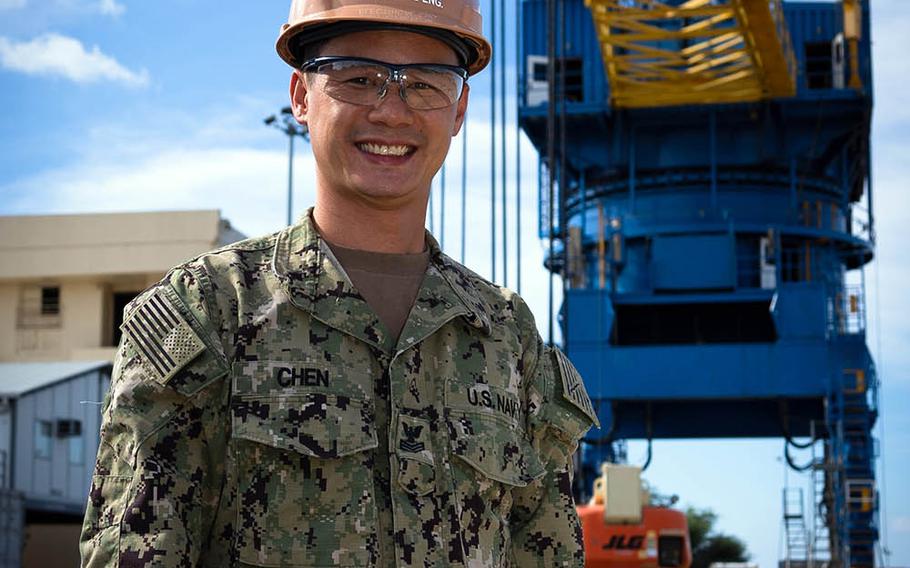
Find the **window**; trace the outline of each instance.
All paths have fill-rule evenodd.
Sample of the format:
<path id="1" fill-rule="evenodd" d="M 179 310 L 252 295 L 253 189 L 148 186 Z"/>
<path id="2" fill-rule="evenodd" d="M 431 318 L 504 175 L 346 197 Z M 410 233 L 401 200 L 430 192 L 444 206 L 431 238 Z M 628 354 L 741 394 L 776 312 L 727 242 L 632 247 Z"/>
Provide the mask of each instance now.
<path id="1" fill-rule="evenodd" d="M 20 288 L 20 295 L 17 316 L 17 328 L 22 329 L 44 329 L 61 327 L 61 291 L 59 286 L 53 285 L 48 286 L 42 285 L 27 285 Z"/>
<path id="2" fill-rule="evenodd" d="M 40 420 L 36 420 L 35 425 L 34 454 L 36 458 L 50 459 L 51 455 L 53 435 L 53 425 L 50 421 Z"/>
<path id="3" fill-rule="evenodd" d="M 81 421 L 74 419 L 58 419 L 56 423 L 56 435 L 58 438 L 67 439 L 68 460 L 71 465 L 81 465 L 84 461 L 84 441 L 82 435 Z"/>
<path id="4" fill-rule="evenodd" d="M 62 438 L 66 438 L 76 436 L 80 436 L 82 432 L 80 420 L 70 419 L 61 419 L 57 421 L 57 437 Z"/>
<path id="5" fill-rule="evenodd" d="M 82 465 L 84 462 L 84 440 L 82 436 L 74 436 L 69 438 L 68 446 L 69 464 L 72 465 Z"/>
<path id="6" fill-rule="evenodd" d="M 566 101 L 573 102 L 582 102 L 584 97 L 583 72 L 583 60 L 580 58 L 565 58 L 557 63 L 557 81 L 561 80 L 560 74 L 564 71 L 565 75 L 564 80 L 564 96 Z"/>
<path id="7" fill-rule="evenodd" d="M 777 340 L 776 331 L 769 306 L 770 301 L 755 301 L 751 302 L 734 302 L 719 304 L 681 304 L 631 305 L 615 304 L 615 317 L 610 344 L 622 346 L 645 345 L 689 345 L 731 343 L 769 343 Z"/>
<path id="8" fill-rule="evenodd" d="M 569 102 L 584 102 L 584 63 L 581 58 L 573 57 L 557 58 L 555 73 L 557 96 L 560 97 L 560 91 L 565 100 Z M 549 96 L 548 78 L 548 58 L 544 56 L 529 56 L 527 60 L 527 106 L 534 106 L 546 102 Z"/>
<path id="9" fill-rule="evenodd" d="M 805 73 L 808 89 L 830 89 L 834 87 L 832 43 L 828 41 L 822 42 L 808 42 L 804 44 L 805 68 Z"/>
<path id="10" fill-rule="evenodd" d="M 56 286 L 51 287 L 41 287 L 41 316 L 52 315 L 58 315 L 60 312 L 60 289 Z"/>
<path id="11" fill-rule="evenodd" d="M 661 535 L 658 540 L 658 552 L 659 566 L 668 568 L 682 565 L 683 556 L 684 541 L 682 536 L 667 536 Z"/>

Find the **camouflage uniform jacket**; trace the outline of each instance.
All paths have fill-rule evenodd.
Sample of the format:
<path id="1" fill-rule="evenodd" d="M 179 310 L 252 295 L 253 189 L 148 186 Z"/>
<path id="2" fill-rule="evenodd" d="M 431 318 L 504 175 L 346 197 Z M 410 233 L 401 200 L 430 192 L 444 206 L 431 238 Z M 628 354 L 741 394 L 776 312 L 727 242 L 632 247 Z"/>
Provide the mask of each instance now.
<path id="1" fill-rule="evenodd" d="M 128 306 L 110 392 L 105 401 L 101 440 L 80 544 L 84 566 L 387 566 L 544 567 L 584 565 L 581 533 L 570 490 L 571 458 L 579 438 L 597 418 L 577 373 L 562 353 L 543 346 L 528 308 L 517 295 L 491 284 L 445 256 L 430 237 L 430 265 L 397 346 L 341 269 L 307 216 L 301 223 L 271 236 L 244 241 L 203 255 L 175 269 Z M 394 524 L 394 558 L 381 558 L 375 469 L 378 445 L 387 448 L 390 510 L 385 512 Z M 388 394 L 387 429 L 377 429 L 374 387 L 379 383 Z"/>

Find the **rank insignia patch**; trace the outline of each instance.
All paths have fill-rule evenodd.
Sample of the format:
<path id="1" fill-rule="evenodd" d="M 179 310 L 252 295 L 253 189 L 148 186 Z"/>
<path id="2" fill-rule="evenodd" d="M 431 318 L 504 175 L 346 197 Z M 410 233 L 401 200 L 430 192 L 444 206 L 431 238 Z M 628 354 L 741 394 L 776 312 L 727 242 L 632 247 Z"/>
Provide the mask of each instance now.
<path id="1" fill-rule="evenodd" d="M 570 402 L 592 420 L 595 424 L 599 426 L 599 422 L 595 411 L 584 386 L 583 381 L 577 370 L 562 351 L 558 349 L 553 349 L 554 353 L 558 362 L 559 369 L 559 373 L 562 379 L 564 398 Z"/>
<path id="2" fill-rule="evenodd" d="M 411 459 L 425 463 L 432 466 L 435 461 L 431 450 L 429 433 L 430 429 L 429 424 L 426 420 L 405 415 L 400 415 L 398 429 L 398 452 L 399 457 Z"/>
<path id="3" fill-rule="evenodd" d="M 421 452 L 425 450 L 425 443 L 417 441 L 424 426 L 420 425 L 412 426 L 406 423 L 403 423 L 403 436 L 400 441 L 399 444 L 400 449 L 406 452 L 417 453 Z"/>
<path id="4" fill-rule="evenodd" d="M 203 342 L 162 292 L 156 291 L 142 302 L 129 316 L 120 328 L 140 355 L 146 366 L 158 382 L 165 384 L 184 366 L 205 349 Z"/>

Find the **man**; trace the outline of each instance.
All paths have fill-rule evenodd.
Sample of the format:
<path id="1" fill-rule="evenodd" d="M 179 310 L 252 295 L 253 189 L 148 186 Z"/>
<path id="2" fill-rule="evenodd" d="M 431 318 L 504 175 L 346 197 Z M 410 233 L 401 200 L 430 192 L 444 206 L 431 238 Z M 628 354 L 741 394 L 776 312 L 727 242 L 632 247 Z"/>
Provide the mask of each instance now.
<path id="1" fill-rule="evenodd" d="M 295 68 L 289 89 L 295 118 L 309 128 L 316 163 L 317 203 L 296 226 L 203 255 L 175 269 L 128 306 L 110 394 L 105 404 L 102 436 L 81 543 L 84 566 L 583 566 L 582 540 L 571 494 L 571 459 L 579 438 L 597 419 L 577 372 L 559 351 L 543 346 L 528 308 L 516 294 L 489 283 L 444 255 L 423 228 L 431 182 L 464 118 L 468 99 L 467 76 L 484 68 L 491 49 L 482 36 L 479 12 L 473 0 L 373 0 L 377 4 L 298 0 L 278 41 L 279 54 Z"/>

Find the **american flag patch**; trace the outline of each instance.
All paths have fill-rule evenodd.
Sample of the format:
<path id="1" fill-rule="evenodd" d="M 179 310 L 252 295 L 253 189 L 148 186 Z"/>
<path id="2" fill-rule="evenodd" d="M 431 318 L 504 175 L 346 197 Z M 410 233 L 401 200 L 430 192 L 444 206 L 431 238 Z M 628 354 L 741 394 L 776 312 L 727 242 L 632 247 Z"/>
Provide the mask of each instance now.
<path id="1" fill-rule="evenodd" d="M 205 349 L 205 345 L 168 298 L 161 291 L 156 291 L 143 301 L 128 317 L 120 328 L 140 355 L 150 373 L 161 383 L 166 383 L 185 365 Z"/>
<path id="2" fill-rule="evenodd" d="M 562 379 L 564 398 L 578 408 L 598 426 L 600 425 L 595 411 L 585 388 L 581 377 L 573 365 L 561 350 L 553 348 L 559 367 L 559 373 Z"/>

